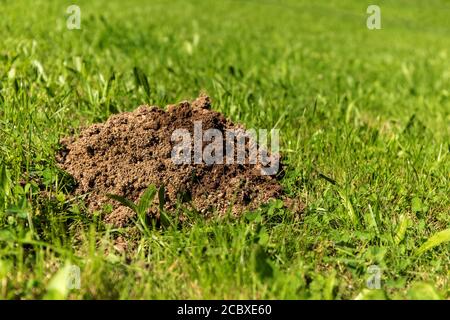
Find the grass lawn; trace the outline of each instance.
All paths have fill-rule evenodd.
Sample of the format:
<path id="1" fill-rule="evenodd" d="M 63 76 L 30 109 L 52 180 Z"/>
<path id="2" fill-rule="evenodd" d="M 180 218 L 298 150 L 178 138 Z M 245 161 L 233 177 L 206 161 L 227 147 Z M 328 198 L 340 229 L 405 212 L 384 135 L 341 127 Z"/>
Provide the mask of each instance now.
<path id="1" fill-rule="evenodd" d="M 70 298 L 75 299 L 335 299 L 375 298 L 383 299 L 450 298 L 450 40 L 450 1 L 380 1 L 382 30 L 369 30 L 366 25 L 368 2 L 354 1 L 233 0 L 201 1 L 75 1 L 81 9 L 81 30 L 66 29 L 68 1 L 28 1 L 2 0 L 0 6 L 0 299 Z M 150 236 L 115 228 L 102 222 L 103 212 L 86 213 L 82 200 L 70 196 L 71 181 L 57 168 L 54 155 L 60 138 L 78 132 L 80 127 L 106 120 L 111 114 L 132 110 L 142 104 L 163 105 L 197 97 L 200 92 L 209 93 L 214 109 L 251 128 L 278 128 L 287 171 L 282 183 L 287 193 L 306 203 L 305 213 L 298 215 L 281 208 L 277 201 L 241 216 L 206 219 L 196 215 L 182 228 L 153 229 Z M 80 267 L 80 289 L 69 289 L 64 280 L 72 264 Z M 138 244 L 133 253 L 123 253 L 113 246 L 117 236 Z M 366 281 L 376 274 L 381 277 L 380 289 L 368 289 Z M 136 74 L 147 76 L 148 87 L 136 80 Z"/>

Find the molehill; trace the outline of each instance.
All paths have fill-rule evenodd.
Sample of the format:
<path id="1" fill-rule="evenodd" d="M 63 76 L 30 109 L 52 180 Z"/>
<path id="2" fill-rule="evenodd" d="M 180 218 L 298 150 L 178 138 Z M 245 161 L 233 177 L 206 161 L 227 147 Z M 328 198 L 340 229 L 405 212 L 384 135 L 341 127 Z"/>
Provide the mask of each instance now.
<path id="1" fill-rule="evenodd" d="M 137 202 L 149 185 L 153 184 L 157 187 L 164 185 L 165 195 L 165 207 L 168 213 L 173 212 L 178 205 L 200 212 L 206 216 L 228 213 L 237 215 L 247 210 L 253 210 L 272 199 L 283 197 L 283 192 L 279 180 L 283 170 L 281 163 L 278 175 L 261 175 L 260 164 L 175 164 L 171 156 L 174 143 L 170 138 L 175 129 L 186 129 L 192 133 L 195 121 L 202 121 L 203 131 L 212 128 L 222 130 L 244 128 L 226 119 L 223 115 L 211 109 L 210 99 L 206 96 L 201 96 L 191 103 L 187 102 L 167 106 L 167 111 L 154 106 L 141 106 L 132 112 L 125 112 L 111 116 L 105 123 L 95 124 L 80 131 L 79 135 L 61 139 L 61 148 L 56 156 L 59 167 L 72 175 L 76 182 L 75 195 L 85 195 L 85 202 L 90 211 L 103 209 L 106 204 L 111 204 L 113 209 L 105 218 L 106 222 L 119 226 L 127 225 L 134 213 L 130 209 L 107 197 L 107 194 L 115 194 Z M 151 208 L 157 208 L 158 197 L 155 197 L 155 206 L 150 206 L 148 214 L 158 217 L 158 211 Z"/>

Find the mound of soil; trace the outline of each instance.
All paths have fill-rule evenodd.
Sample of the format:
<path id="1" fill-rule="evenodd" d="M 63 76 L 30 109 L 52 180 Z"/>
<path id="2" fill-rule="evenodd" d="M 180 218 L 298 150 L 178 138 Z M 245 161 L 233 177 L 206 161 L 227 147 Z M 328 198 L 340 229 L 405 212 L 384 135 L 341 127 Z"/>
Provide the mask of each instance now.
<path id="1" fill-rule="evenodd" d="M 72 175 L 77 183 L 75 194 L 86 195 L 85 200 L 89 210 L 99 210 L 106 204 L 113 204 L 113 211 L 106 216 L 106 221 L 117 226 L 126 225 L 134 213 L 129 209 L 108 198 L 106 194 L 116 194 L 136 202 L 151 183 L 157 186 L 165 185 L 165 207 L 170 212 L 182 201 L 184 206 L 193 208 L 206 215 L 223 214 L 229 210 L 234 214 L 238 214 L 247 209 L 254 209 L 271 199 L 282 197 L 282 189 L 276 176 L 261 175 L 260 164 L 175 164 L 170 156 L 174 144 L 171 140 L 171 134 L 176 129 L 186 129 L 193 133 L 194 121 L 202 121 L 203 130 L 214 128 L 220 130 L 244 128 L 239 125 L 235 125 L 221 114 L 212 110 L 209 97 L 202 96 L 191 103 L 185 102 L 167 107 L 167 112 L 157 107 L 141 106 L 134 111 L 111 116 L 105 123 L 93 125 L 81 131 L 78 137 L 65 138 L 61 140 L 62 147 L 57 156 L 60 167 Z M 149 214 L 159 214 L 150 210 Z"/>

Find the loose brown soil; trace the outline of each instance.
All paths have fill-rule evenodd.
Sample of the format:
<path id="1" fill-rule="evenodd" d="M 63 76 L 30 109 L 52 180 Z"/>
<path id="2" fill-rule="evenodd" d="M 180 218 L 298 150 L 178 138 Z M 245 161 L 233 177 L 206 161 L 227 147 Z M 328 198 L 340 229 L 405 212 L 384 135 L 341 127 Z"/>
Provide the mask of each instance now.
<path id="1" fill-rule="evenodd" d="M 278 181 L 279 177 L 261 175 L 259 163 L 255 165 L 223 164 L 206 165 L 184 164 L 180 165 L 174 164 L 171 158 L 172 147 L 171 134 L 176 129 L 184 128 L 193 133 L 194 121 L 202 121 L 203 129 L 215 128 L 220 130 L 242 128 L 228 120 L 221 114 L 211 109 L 210 99 L 204 95 L 191 103 L 185 102 L 167 107 L 167 112 L 157 107 L 141 106 L 134 111 L 111 116 L 105 123 L 93 125 L 81 131 L 79 136 L 62 139 L 62 148 L 57 156 L 60 167 L 72 175 L 77 183 L 75 194 L 86 195 L 85 200 L 89 210 L 99 210 L 106 204 L 113 204 L 113 211 L 106 216 L 106 221 L 117 226 L 126 225 L 134 213 L 129 209 L 110 199 L 105 194 L 117 194 L 136 202 L 150 184 L 165 186 L 166 209 L 170 212 L 179 204 L 197 210 L 206 215 L 231 213 L 236 215 L 248 209 L 254 209 L 272 198 L 282 197 L 282 189 Z M 150 214 L 159 215 L 151 210 Z"/>

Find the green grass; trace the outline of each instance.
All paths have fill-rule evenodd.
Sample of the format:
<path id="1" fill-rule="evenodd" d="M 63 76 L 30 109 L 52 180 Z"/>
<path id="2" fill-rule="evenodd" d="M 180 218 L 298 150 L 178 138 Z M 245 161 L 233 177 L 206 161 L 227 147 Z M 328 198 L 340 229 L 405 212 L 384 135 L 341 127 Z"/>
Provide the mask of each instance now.
<path id="1" fill-rule="evenodd" d="M 0 10 L 0 299 L 66 298 L 83 299 L 202 298 L 335 299 L 373 298 L 449 298 L 450 158 L 450 49 L 449 1 L 378 1 L 382 11 L 382 31 L 366 29 L 367 3 L 359 1 L 219 1 L 77 1 L 82 13 L 81 30 L 67 30 L 65 10 L 73 2 L 2 0 Z M 184 227 L 171 226 L 142 233 L 132 229 L 113 229 L 101 221 L 102 212 L 87 214 L 80 200 L 70 196 L 71 180 L 55 166 L 54 154 L 60 138 L 77 131 L 82 126 L 105 120 L 111 114 L 132 109 L 143 103 L 161 105 L 195 97 L 203 90 L 212 97 L 215 109 L 253 129 L 278 127 L 287 168 L 282 183 L 289 194 L 307 203 L 307 210 L 300 216 L 284 210 L 276 202 L 238 218 L 227 217 L 208 220 L 194 214 Z M 81 268 L 81 289 L 68 290 L 64 286 L 64 276 L 70 263 Z M 382 270 L 381 290 L 368 290 L 366 284 L 370 265 L 376 265 Z M 113 240 L 119 236 L 138 245 L 134 252 L 125 255 L 115 248 Z M 135 82 L 136 71 L 148 78 L 148 87 Z"/>

